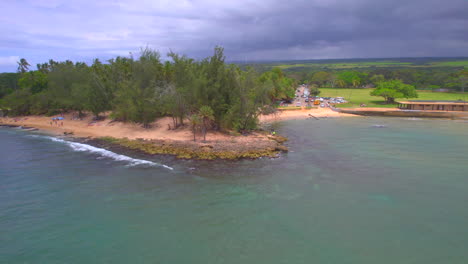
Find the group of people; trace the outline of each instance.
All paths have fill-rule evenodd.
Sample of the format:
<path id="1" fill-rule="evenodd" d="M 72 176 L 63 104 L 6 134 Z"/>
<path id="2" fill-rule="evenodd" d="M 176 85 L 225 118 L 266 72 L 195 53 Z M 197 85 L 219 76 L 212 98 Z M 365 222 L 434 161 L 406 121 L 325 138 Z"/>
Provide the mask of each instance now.
<path id="1" fill-rule="evenodd" d="M 63 127 L 63 121 L 60 120 L 64 120 L 63 119 L 63 116 L 62 118 L 54 117 L 50 123 L 51 126 L 54 126 L 52 125 Z M 60 121 L 60 123 L 58 122 Z"/>

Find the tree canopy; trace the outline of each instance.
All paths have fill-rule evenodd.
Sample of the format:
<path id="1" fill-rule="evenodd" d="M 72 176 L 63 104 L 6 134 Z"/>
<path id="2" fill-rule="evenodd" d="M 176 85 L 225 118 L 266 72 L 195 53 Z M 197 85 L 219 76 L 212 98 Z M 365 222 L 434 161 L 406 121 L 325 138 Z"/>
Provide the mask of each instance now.
<path id="1" fill-rule="evenodd" d="M 372 96 L 380 96 L 384 98 L 387 103 L 395 103 L 395 98 L 417 98 L 418 96 L 415 87 L 404 83 L 400 80 L 392 80 L 388 81 L 380 81 L 375 90 L 370 93 Z"/>
<path id="2" fill-rule="evenodd" d="M 251 68 L 241 70 L 238 66 L 225 63 L 224 49 L 220 47 L 216 47 L 212 56 L 198 61 L 172 52 L 167 55 L 171 60 L 163 61 L 157 51 L 147 48 L 142 49 L 138 57 L 116 57 L 104 63 L 96 59 L 90 66 L 85 63 L 68 61 L 58 62 L 51 60 L 37 65 L 37 70 L 29 70 L 29 64 L 24 58 L 19 61 L 18 73 L 0 75 L 0 108 L 9 109 L 11 115 L 45 114 L 52 115 L 60 112 L 77 111 L 81 115 L 88 111 L 98 118 L 102 112 L 110 111 L 114 119 L 126 122 L 137 122 L 148 128 L 155 119 L 164 116 L 170 116 L 173 120 L 173 129 L 184 124 L 184 120 L 188 117 L 198 116 L 204 131 L 209 128 L 221 130 L 226 129 L 245 130 L 254 129 L 257 125 L 257 118 L 263 108 L 272 105 L 276 100 L 294 98 L 296 82 L 292 79 L 285 76 L 281 69 L 277 68 L 266 72 L 260 73 Z M 191 118 L 198 124 L 197 118 Z"/>

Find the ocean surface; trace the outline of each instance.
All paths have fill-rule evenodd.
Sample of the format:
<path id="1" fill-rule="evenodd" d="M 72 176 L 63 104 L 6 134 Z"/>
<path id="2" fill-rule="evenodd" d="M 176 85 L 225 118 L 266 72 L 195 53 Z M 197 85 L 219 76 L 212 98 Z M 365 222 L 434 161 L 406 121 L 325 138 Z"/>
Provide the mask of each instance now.
<path id="1" fill-rule="evenodd" d="M 275 130 L 291 139 L 287 144 L 291 151 L 275 159 L 232 161 L 187 161 L 166 157 L 150 157 L 115 153 L 91 146 L 20 129 L 0 128 L 0 263 L 204 263 L 261 263 L 382 264 L 408 263 L 415 264 L 468 264 L 468 123 L 462 121 L 394 118 L 338 118 L 288 121 L 275 124 Z"/>

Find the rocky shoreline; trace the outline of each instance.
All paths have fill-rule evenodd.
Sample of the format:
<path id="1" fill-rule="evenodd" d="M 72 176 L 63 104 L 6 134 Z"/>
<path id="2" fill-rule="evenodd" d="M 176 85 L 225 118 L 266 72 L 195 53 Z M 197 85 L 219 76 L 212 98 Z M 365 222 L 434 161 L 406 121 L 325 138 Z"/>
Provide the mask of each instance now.
<path id="1" fill-rule="evenodd" d="M 255 159 L 263 157 L 269 157 L 271 158 L 278 157 L 280 153 L 289 151 L 283 143 L 287 141 L 287 138 L 277 135 L 267 135 L 257 138 L 254 144 L 235 139 L 242 136 L 238 136 L 234 137 L 230 140 L 221 140 L 204 142 L 182 141 L 177 140 L 139 139 L 118 138 L 110 137 L 100 137 L 96 138 L 90 137 L 76 137 L 69 133 L 64 132 L 64 136 L 72 141 L 83 143 L 121 153 L 133 152 L 150 156 L 159 155 L 166 155 L 173 156 L 179 159 L 208 160 L 215 160 L 219 159 L 226 160 L 251 159 Z M 32 131 L 38 129 L 33 127 L 7 124 L 0 124 L 0 127 L 20 128 Z"/>
<path id="2" fill-rule="evenodd" d="M 272 136 L 265 140 L 260 140 L 253 144 L 248 145 L 233 141 L 231 142 L 209 142 L 205 143 L 185 141 L 151 140 L 136 139 L 136 140 L 112 138 L 113 137 L 106 137 L 86 140 L 86 143 L 107 149 L 116 149 L 124 150 L 126 149 L 150 155 L 170 155 L 180 159 L 209 160 L 214 160 L 221 159 L 226 160 L 249 159 L 254 159 L 262 157 L 277 157 L 282 152 L 287 152 L 288 148 L 282 144 L 288 139 L 280 136 Z"/>

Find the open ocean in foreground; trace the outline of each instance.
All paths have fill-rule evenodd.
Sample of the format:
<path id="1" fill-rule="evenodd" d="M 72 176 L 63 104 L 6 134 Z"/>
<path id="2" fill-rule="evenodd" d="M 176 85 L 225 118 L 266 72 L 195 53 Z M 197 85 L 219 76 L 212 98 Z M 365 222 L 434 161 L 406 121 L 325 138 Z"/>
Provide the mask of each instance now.
<path id="1" fill-rule="evenodd" d="M 341 118 L 332 119 L 289 121 L 276 124 L 277 130 L 291 139 L 287 144 L 292 151 L 278 158 L 229 162 L 182 161 L 167 157 L 124 156 L 90 146 L 11 128 L 0 128 L 0 263 L 10 264 L 25 263 L 243 263 L 397 264 L 468 264 L 468 122 L 441 120 L 389 118 Z"/>

